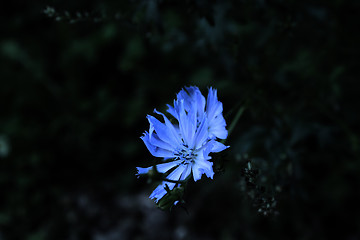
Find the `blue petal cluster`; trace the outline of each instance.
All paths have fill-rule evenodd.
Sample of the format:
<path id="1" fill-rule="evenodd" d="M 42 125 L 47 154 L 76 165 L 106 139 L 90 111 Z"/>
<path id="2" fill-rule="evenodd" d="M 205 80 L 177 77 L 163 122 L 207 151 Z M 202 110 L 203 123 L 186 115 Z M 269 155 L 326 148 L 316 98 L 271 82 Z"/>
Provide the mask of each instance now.
<path id="1" fill-rule="evenodd" d="M 199 180 L 204 173 L 208 178 L 213 178 L 214 173 L 209 154 L 213 152 L 219 152 L 229 147 L 216 140 L 219 139 L 226 139 L 228 133 L 226 129 L 226 123 L 222 113 L 223 110 L 222 103 L 217 100 L 217 90 L 210 87 L 206 100 L 197 87 L 191 86 L 181 90 L 177 95 L 173 106 L 168 105 L 168 112 L 178 121 L 174 124 L 162 113 L 155 110 L 153 111 L 162 117 L 163 122 L 148 114 L 147 118 L 150 124 L 149 132 L 145 132 L 141 138 L 150 152 L 153 156 L 163 158 L 165 162 L 160 164 L 156 165 L 156 170 L 161 173 L 167 173 L 167 179 L 175 181 L 181 181 L 186 179 L 192 174 L 194 181 Z M 165 185 L 171 190 L 178 184 L 174 182 L 163 181 L 152 193 L 149 197 L 157 202 L 166 194 Z M 152 167 L 145 168 L 137 167 L 138 175 L 143 174 L 147 174 Z"/>

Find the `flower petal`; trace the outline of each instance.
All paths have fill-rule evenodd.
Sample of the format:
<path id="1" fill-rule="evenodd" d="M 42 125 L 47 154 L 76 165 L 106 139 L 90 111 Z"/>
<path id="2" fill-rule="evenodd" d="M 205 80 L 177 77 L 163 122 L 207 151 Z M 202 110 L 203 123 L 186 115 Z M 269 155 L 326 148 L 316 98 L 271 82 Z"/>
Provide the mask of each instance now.
<path id="1" fill-rule="evenodd" d="M 216 116 L 221 114 L 223 110 L 222 103 L 217 100 L 217 91 L 216 89 L 212 89 L 212 87 L 209 88 L 209 89 L 206 106 L 206 110 L 209 120 L 210 123 L 214 117 L 215 118 Z"/>
<path id="2" fill-rule="evenodd" d="M 200 90 L 196 87 L 196 89 L 192 95 L 194 96 L 192 97 L 194 102 L 197 106 L 197 110 L 198 118 L 201 119 L 202 119 L 204 115 L 206 100 L 205 102 L 205 97 L 201 94 Z"/>
<path id="3" fill-rule="evenodd" d="M 208 138 L 209 137 L 208 126 L 207 118 L 205 117 L 204 116 L 200 124 L 201 125 L 197 128 L 196 132 L 195 141 L 195 149 L 198 149 L 203 146 L 205 142 Z"/>
<path id="4" fill-rule="evenodd" d="M 154 165 L 156 166 L 153 166 L 145 168 L 140 167 L 136 167 L 137 171 L 136 175 L 139 177 L 142 174 L 146 174 L 154 167 L 157 169 L 155 170 L 161 173 L 165 173 L 176 166 L 177 166 L 183 161 L 181 160 L 176 160 L 178 161 L 173 161 L 165 163 Z"/>
<path id="5" fill-rule="evenodd" d="M 171 169 L 172 168 L 180 164 L 181 162 L 181 160 L 176 160 L 178 161 L 173 161 L 169 162 L 156 165 L 156 168 L 158 172 L 164 173 Z"/>
<path id="6" fill-rule="evenodd" d="M 154 190 L 150 196 L 151 199 L 155 199 L 155 202 L 157 202 L 167 193 L 165 189 L 165 185 L 168 185 L 169 189 L 171 190 L 175 187 L 176 183 L 169 182 L 165 181 L 163 181 L 161 185 L 160 185 Z M 176 169 L 167 176 L 167 178 L 171 180 L 178 181 L 181 175 L 185 169 L 185 166 L 183 165 L 179 165 Z"/>
<path id="7" fill-rule="evenodd" d="M 201 178 L 202 173 L 198 167 L 197 165 L 193 165 L 192 168 L 192 172 L 194 181 L 200 180 Z"/>
<path id="8" fill-rule="evenodd" d="M 167 111 L 169 113 L 175 118 L 177 119 L 179 118 L 178 114 L 178 110 L 175 99 L 174 101 L 174 107 L 168 104 L 167 105 L 168 108 Z"/>
<path id="9" fill-rule="evenodd" d="M 149 132 L 150 138 L 153 133 L 153 131 L 155 131 L 159 138 L 163 141 L 169 144 L 175 148 L 177 148 L 179 143 L 173 133 L 173 129 L 169 128 L 166 124 L 160 122 L 159 120 L 154 117 L 150 115 L 147 116 L 147 117 L 150 124 L 150 128 Z"/>
<path id="10" fill-rule="evenodd" d="M 187 165 L 186 166 L 186 167 L 182 174 L 180 178 L 180 180 L 184 180 L 190 175 L 191 171 L 191 165 L 189 164 Z"/>
<path id="11" fill-rule="evenodd" d="M 209 125 L 209 132 L 210 138 L 215 139 L 215 138 L 226 139 L 228 135 L 228 131 L 226 129 L 226 124 L 225 120 L 222 115 L 219 115 L 212 119 Z"/>
<path id="12" fill-rule="evenodd" d="M 170 137 L 173 142 L 177 144 L 175 145 L 179 145 L 181 144 L 181 140 L 179 134 L 179 132 L 166 116 L 162 113 L 157 111 L 158 110 L 154 109 L 154 112 L 162 116 L 165 122 L 165 124 L 168 130 L 168 134 L 172 135 Z"/>
<path id="13" fill-rule="evenodd" d="M 155 189 L 149 197 L 151 199 L 155 199 L 155 202 L 157 202 L 168 192 L 165 189 L 165 184 L 164 182 L 156 188 Z M 168 186 L 170 189 L 174 189 L 173 188 L 175 184 L 171 185 L 171 183 L 169 183 Z"/>
<path id="14" fill-rule="evenodd" d="M 194 86 L 189 86 L 191 87 L 186 87 L 180 91 L 177 95 L 177 99 L 174 103 L 174 107 L 167 105 L 168 106 L 168 110 L 167 111 L 171 114 L 178 120 L 179 120 L 179 104 L 178 104 L 182 99 L 184 102 L 184 107 L 185 111 L 189 112 L 191 108 L 195 105 L 197 110 L 196 109 L 197 117 L 201 119 L 202 119 L 204 113 L 206 101 L 204 96 L 202 94 L 198 87 Z"/>
<path id="15" fill-rule="evenodd" d="M 213 144 L 211 149 L 210 152 L 220 152 L 228 148 L 229 148 L 229 146 L 225 146 L 225 145 L 217 141 L 213 141 Z"/>
<path id="16" fill-rule="evenodd" d="M 156 133 L 151 135 L 151 139 L 149 136 L 149 140 L 151 144 L 157 147 L 173 152 L 175 150 L 173 146 L 169 144 L 168 143 L 161 140 Z"/>
<path id="17" fill-rule="evenodd" d="M 205 109 L 205 98 L 202 94 L 198 87 L 194 86 L 189 86 L 191 87 L 185 87 L 185 90 L 187 91 L 181 90 L 177 96 L 178 99 L 184 99 L 184 106 L 186 111 L 189 111 L 191 107 L 191 105 L 197 105 L 197 112 L 202 119 L 202 115 Z"/>
<path id="18" fill-rule="evenodd" d="M 206 160 L 202 160 L 204 161 L 197 161 L 195 164 L 196 166 L 199 170 L 201 174 L 204 174 L 204 172 L 206 176 L 212 179 L 214 174 L 213 167 L 212 168 L 213 163 Z"/>
<path id="19" fill-rule="evenodd" d="M 143 135 L 145 136 L 140 137 L 143 141 L 151 154 L 156 157 L 172 158 L 175 157 L 174 153 L 171 151 L 166 150 L 158 147 L 152 144 L 149 138 L 149 134 L 147 132 Z"/>
<path id="20" fill-rule="evenodd" d="M 153 168 L 154 167 L 141 168 L 143 167 L 136 167 L 137 171 L 137 174 L 136 172 L 137 177 L 140 177 L 141 174 L 147 174 L 149 170 Z"/>
<path id="21" fill-rule="evenodd" d="M 185 143 L 186 144 L 190 147 L 192 147 L 193 146 L 195 130 L 196 130 L 196 113 L 194 112 L 194 108 L 190 109 L 189 113 L 187 114 L 184 108 L 184 101 L 182 100 L 180 101 L 179 116 L 179 126 L 181 134 Z"/>

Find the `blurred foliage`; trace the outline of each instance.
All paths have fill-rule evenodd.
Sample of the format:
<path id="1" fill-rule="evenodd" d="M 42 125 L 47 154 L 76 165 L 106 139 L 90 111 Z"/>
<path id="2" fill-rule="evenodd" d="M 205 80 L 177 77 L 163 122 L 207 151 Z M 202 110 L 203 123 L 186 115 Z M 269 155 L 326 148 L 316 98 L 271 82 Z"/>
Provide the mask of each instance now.
<path id="1" fill-rule="evenodd" d="M 334 237 L 341 239 L 360 239 L 360 221 L 358 216 L 360 151 L 359 146 L 359 70 L 359 2 L 338 0 L 302 1 L 289 0 L 193 1 L 147 0 L 117 1 L 42 1 L 33 2 L 9 2 L 1 9 L 0 70 L 0 184 L 2 196 L 0 200 L 0 239 L 42 240 L 47 239 L 327 239 Z M 231 148 L 224 153 L 214 157 L 217 171 L 213 180 L 203 179 L 195 184 L 190 183 L 184 194 L 185 203 L 168 213 L 155 208 L 148 196 L 151 191 L 144 180 L 135 178 L 135 166 L 147 165 L 154 160 L 138 137 L 149 127 L 145 117 L 155 109 L 165 110 L 180 89 L 187 85 L 198 85 L 205 95 L 209 86 L 215 87 L 224 106 L 225 117 L 229 126 L 244 101 L 248 104 L 227 141 Z M 258 171 L 256 181 L 276 198 L 276 215 L 265 216 L 260 213 L 244 184 L 247 180 L 243 173 L 249 160 Z"/>

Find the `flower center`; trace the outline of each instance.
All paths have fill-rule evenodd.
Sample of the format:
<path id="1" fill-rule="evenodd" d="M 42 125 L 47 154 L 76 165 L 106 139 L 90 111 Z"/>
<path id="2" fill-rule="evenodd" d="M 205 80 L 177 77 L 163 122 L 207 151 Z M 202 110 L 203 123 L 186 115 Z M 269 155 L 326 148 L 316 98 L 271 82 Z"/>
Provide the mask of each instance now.
<path id="1" fill-rule="evenodd" d="M 181 164 L 186 165 L 190 164 L 195 162 L 195 159 L 197 155 L 195 151 L 194 150 L 189 148 L 186 144 L 183 144 L 183 147 L 174 154 L 177 157 L 174 159 L 178 160 L 182 160 Z"/>

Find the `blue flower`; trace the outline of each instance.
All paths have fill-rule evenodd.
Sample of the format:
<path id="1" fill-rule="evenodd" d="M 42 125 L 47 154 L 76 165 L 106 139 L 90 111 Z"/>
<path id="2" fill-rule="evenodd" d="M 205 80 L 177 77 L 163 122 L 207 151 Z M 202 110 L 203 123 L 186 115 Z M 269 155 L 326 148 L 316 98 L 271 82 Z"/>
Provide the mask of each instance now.
<path id="1" fill-rule="evenodd" d="M 178 123 L 173 123 L 162 113 L 155 110 L 153 111 L 163 117 L 163 122 L 148 114 L 147 118 L 150 124 L 149 132 L 145 132 L 141 138 L 150 152 L 153 156 L 163 158 L 164 163 L 156 164 L 156 170 L 161 173 L 168 174 L 166 178 L 173 181 L 163 181 L 153 192 L 149 197 L 157 202 L 168 192 L 165 190 L 166 184 L 171 191 L 178 184 L 177 181 L 187 180 L 191 174 L 195 182 L 200 179 L 204 173 L 208 178 L 213 178 L 214 172 L 212 167 L 213 163 L 209 161 L 212 158 L 208 155 L 213 152 L 220 152 L 228 147 L 217 141 L 216 138 L 226 138 L 227 132 L 225 128 L 226 124 L 222 116 L 222 106 L 221 102 L 217 101 L 216 90 L 209 88 L 208 103 L 205 102 L 205 98 L 197 87 L 188 87 L 177 94 L 177 98 L 174 102 L 174 107 L 169 106 L 168 112 L 174 116 Z M 142 174 L 146 174 L 154 167 L 143 168 L 137 167 L 138 175 Z"/>

